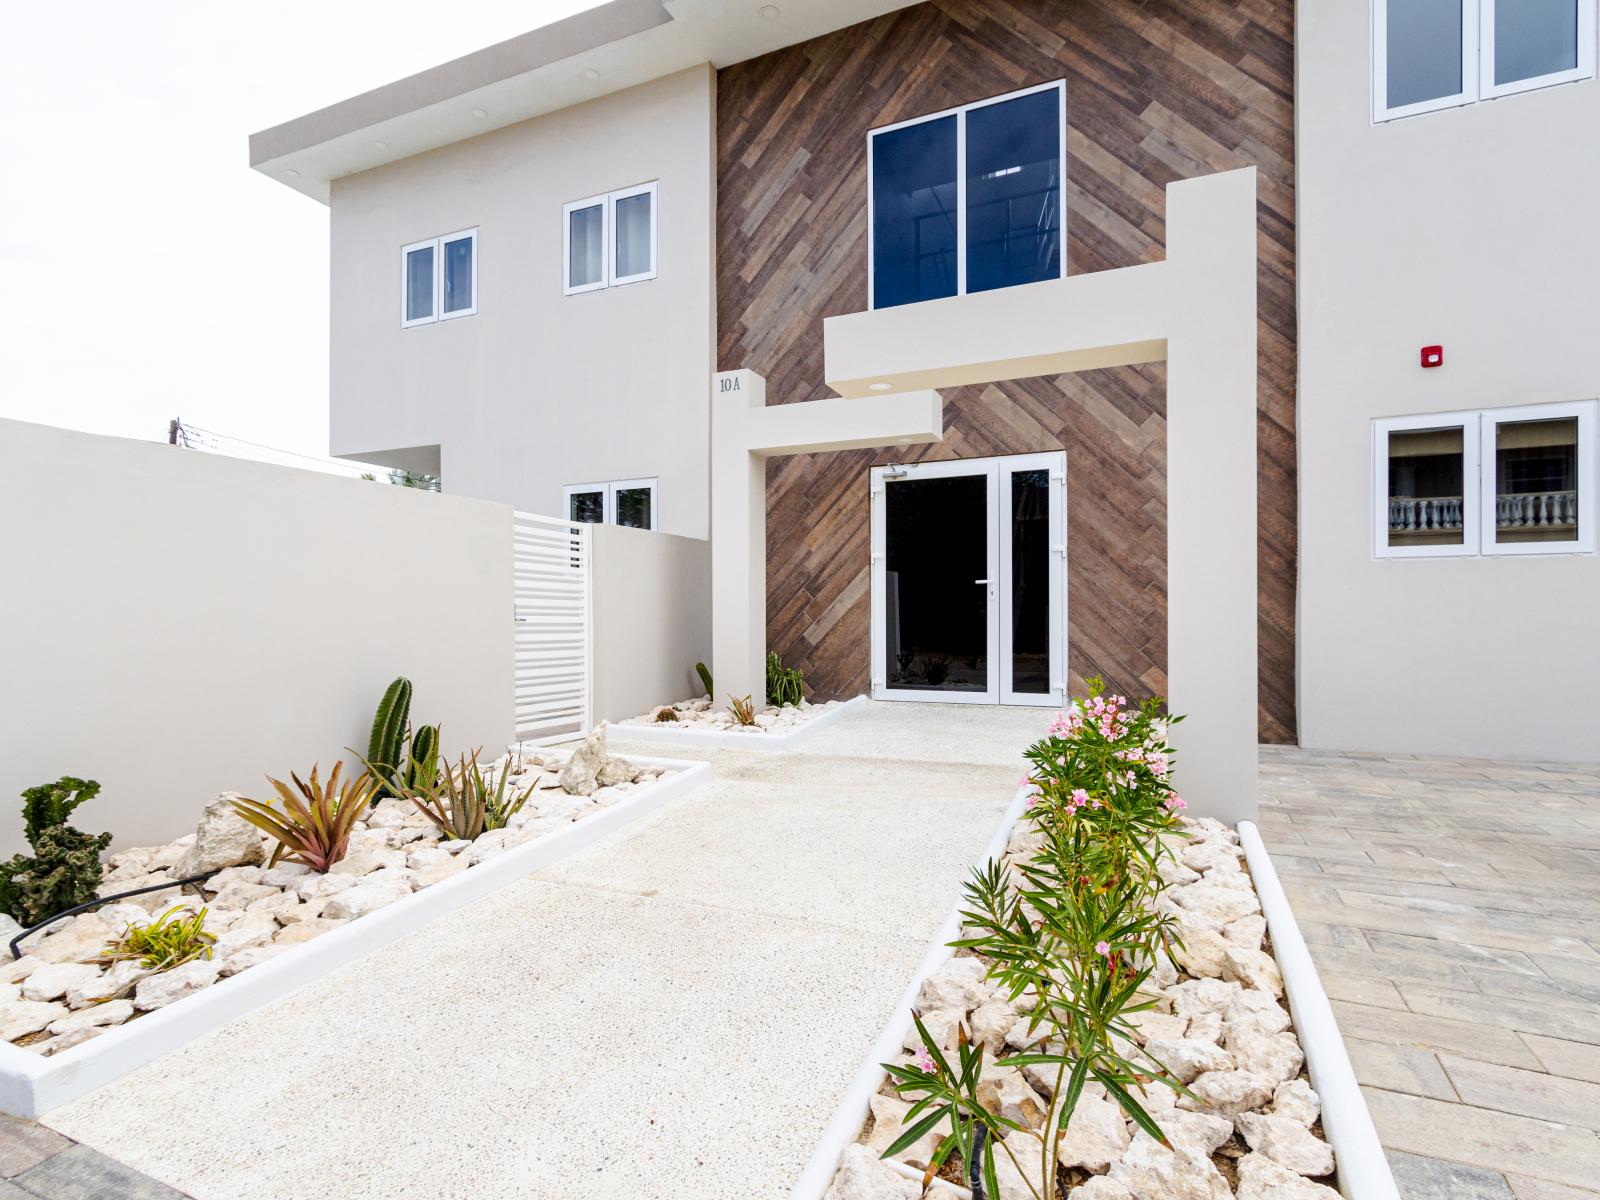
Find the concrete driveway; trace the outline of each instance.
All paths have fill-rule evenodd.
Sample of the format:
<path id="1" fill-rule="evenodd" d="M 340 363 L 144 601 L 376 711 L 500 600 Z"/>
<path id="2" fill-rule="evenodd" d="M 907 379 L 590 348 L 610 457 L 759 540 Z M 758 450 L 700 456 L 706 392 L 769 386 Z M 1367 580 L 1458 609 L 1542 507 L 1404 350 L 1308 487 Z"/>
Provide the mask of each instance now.
<path id="1" fill-rule="evenodd" d="M 520 882 L 51 1115 L 44 1123 L 199 1200 L 440 1200 L 447 1197 L 783 1197 L 1014 793 L 1024 746 L 1044 729 L 1039 710 L 872 704 L 820 732 L 804 752 L 781 756 L 738 751 L 678 755 L 713 762 L 714 781 L 583 854 Z"/>

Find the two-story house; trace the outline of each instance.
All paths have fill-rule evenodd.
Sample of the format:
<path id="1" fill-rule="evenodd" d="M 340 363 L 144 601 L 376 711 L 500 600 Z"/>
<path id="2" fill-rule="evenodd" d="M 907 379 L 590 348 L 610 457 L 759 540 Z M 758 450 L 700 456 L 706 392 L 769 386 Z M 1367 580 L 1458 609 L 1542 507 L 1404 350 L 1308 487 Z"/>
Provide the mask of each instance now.
<path id="1" fill-rule="evenodd" d="M 768 404 L 824 398 L 822 320 L 1161 260 L 1167 183 L 1245 165 L 1258 168 L 1258 722 L 1261 739 L 1330 746 L 1592 759 L 1600 699 L 1593 481 L 1600 346 L 1591 333 L 1600 239 L 1586 216 L 1600 190 L 1594 0 L 1225 1 L 1198 6 L 1173 0 L 611 0 L 587 12 L 252 136 L 251 165 L 329 206 L 332 226 L 331 441 L 333 453 L 440 473 L 445 488 L 534 511 L 702 537 L 708 534 L 709 384 L 714 371 L 748 367 L 766 378 Z M 1049 704 L 1093 674 L 1130 696 L 1166 691 L 1166 372 L 1148 363 L 947 389 L 941 442 L 774 459 L 768 472 L 768 645 L 803 670 L 815 693 Z"/>

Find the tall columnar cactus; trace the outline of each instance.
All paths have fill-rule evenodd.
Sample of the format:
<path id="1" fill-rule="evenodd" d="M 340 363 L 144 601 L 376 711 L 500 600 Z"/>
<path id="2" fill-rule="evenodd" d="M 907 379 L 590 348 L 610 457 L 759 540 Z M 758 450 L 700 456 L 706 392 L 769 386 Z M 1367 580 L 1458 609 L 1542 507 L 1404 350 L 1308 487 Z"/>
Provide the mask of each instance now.
<path id="1" fill-rule="evenodd" d="M 36 853 L 32 857 L 20 854 L 0 865 L 0 909 L 28 927 L 93 898 L 104 876 L 100 856 L 111 840 L 111 833 L 91 835 L 65 824 L 67 819 L 78 806 L 99 793 L 99 783 L 66 776 L 54 783 L 30 788 L 22 793 L 26 837 Z"/>
<path id="2" fill-rule="evenodd" d="M 381 791 L 385 796 L 399 796 L 393 782 L 404 760 L 405 743 L 412 689 L 411 681 L 399 676 L 388 687 L 377 709 L 371 731 L 366 759 L 368 767 L 383 781 Z"/>
<path id="3" fill-rule="evenodd" d="M 696 662 L 695 669 L 708 697 L 714 696 L 713 680 L 710 671 L 703 662 Z"/>

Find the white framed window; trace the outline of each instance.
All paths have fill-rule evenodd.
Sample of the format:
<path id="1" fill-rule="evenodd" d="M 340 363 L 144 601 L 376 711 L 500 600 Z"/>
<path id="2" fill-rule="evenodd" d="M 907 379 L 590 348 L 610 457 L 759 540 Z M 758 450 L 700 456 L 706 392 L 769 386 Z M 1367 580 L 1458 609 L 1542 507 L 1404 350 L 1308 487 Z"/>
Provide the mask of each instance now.
<path id="1" fill-rule="evenodd" d="M 658 182 L 651 182 L 565 204 L 563 210 L 564 231 L 563 294 L 570 295 L 654 279 L 657 275 Z"/>
<path id="2" fill-rule="evenodd" d="M 1384 419 L 1373 422 L 1374 555 L 1381 558 L 1570 553 L 1592 553 L 1595 548 L 1595 401 L 1586 401 Z"/>
<path id="3" fill-rule="evenodd" d="M 627 527 L 653 530 L 658 528 L 659 516 L 657 501 L 658 479 L 649 478 L 574 485 L 567 486 L 564 491 L 568 520 L 580 523 L 608 523 Z"/>
<path id="4" fill-rule="evenodd" d="M 868 132 L 868 307 L 875 309 L 1065 277 L 1064 198 L 1066 95 L 1064 80 L 1059 80 L 875 129 Z"/>
<path id="5" fill-rule="evenodd" d="M 478 231 L 474 228 L 402 246 L 402 328 L 476 314 L 477 279 L 476 244 Z"/>
<path id="6" fill-rule="evenodd" d="M 1592 77 L 1595 73 L 1597 0 L 1373 0 L 1373 120 L 1380 122 Z"/>

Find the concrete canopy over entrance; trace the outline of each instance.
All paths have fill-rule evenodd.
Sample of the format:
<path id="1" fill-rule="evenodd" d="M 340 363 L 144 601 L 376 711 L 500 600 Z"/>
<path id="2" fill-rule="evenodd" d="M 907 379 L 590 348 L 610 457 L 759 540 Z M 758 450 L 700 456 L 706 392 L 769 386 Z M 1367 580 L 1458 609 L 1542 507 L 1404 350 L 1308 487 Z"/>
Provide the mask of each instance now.
<path id="1" fill-rule="evenodd" d="M 940 440 L 943 433 L 937 389 L 1152 361 L 1167 361 L 1168 669 L 1171 708 L 1187 716 L 1172 738 L 1182 753 L 1179 780 L 1193 812 L 1233 822 L 1255 817 L 1257 718 L 1257 374 L 1255 169 L 1248 168 L 1168 185 L 1165 261 L 825 319 L 825 379 L 844 399 L 766 407 L 762 379 L 747 370 L 717 375 L 712 398 L 713 667 L 720 693 L 757 694 L 763 685 L 765 641 L 765 458 L 770 455 Z"/>

